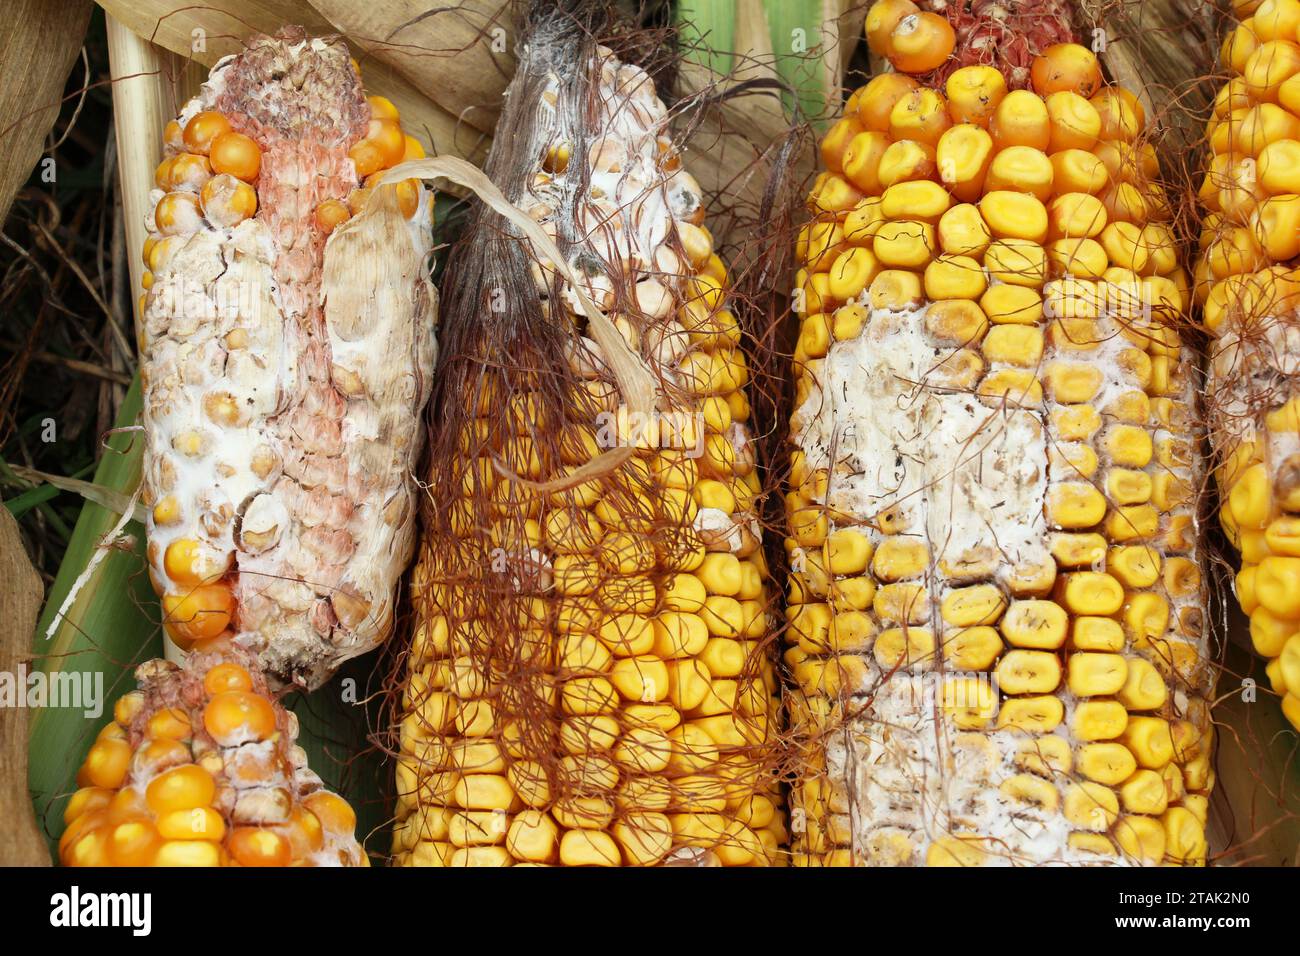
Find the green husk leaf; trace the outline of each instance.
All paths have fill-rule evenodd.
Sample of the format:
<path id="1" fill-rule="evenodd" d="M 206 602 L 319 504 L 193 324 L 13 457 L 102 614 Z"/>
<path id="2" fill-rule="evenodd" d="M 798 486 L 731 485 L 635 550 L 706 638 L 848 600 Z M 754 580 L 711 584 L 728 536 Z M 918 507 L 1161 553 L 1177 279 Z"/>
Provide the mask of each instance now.
<path id="1" fill-rule="evenodd" d="M 839 39 L 826 31 L 834 31 L 835 21 L 826 19 L 824 6 L 821 0 L 764 0 L 763 4 L 768 22 L 775 65 L 780 78 L 795 91 L 795 98 L 804 119 L 815 122 L 825 114 L 835 92 L 829 88 L 823 61 L 829 48 Z M 793 103 L 788 94 L 784 101 L 788 110 Z"/>
<path id="2" fill-rule="evenodd" d="M 734 0 L 683 0 L 675 5 L 675 16 L 679 28 L 680 46 L 683 59 L 701 65 L 720 75 L 726 75 L 733 68 L 737 12 Z"/>
<path id="3" fill-rule="evenodd" d="M 134 685 L 130 676 L 135 665 L 162 652 L 159 609 L 146 572 L 144 526 L 132 520 L 125 529 L 130 538 L 111 547 L 56 624 L 56 614 L 104 538 L 120 521 L 120 513 L 90 500 L 84 506 L 33 637 L 31 670 L 43 672 L 48 678 L 62 674 L 89 681 L 98 707 L 43 707 L 32 712 L 29 729 L 29 781 L 39 825 L 53 846 L 62 828 L 62 813 L 68 796 L 76 789 L 75 774 L 98 730 L 111 719 L 112 701 Z M 93 484 L 129 498 L 139 482 L 144 440 L 137 432 L 116 432 L 108 439 Z M 138 377 L 129 389 L 118 416 L 117 428 L 134 425 L 142 404 Z"/>

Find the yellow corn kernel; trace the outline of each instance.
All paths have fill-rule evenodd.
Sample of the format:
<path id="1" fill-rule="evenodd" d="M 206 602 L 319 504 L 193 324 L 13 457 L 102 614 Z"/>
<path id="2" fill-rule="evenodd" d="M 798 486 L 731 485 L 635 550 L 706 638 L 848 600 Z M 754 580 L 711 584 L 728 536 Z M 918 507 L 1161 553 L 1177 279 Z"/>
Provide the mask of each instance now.
<path id="1" fill-rule="evenodd" d="M 1057 649 L 1064 643 L 1067 631 L 1068 618 L 1065 609 L 1055 602 L 1044 600 L 1022 600 L 1011 603 L 1004 614 L 999 628 L 1008 642 L 1016 647 L 1047 650 Z"/>
<path id="2" fill-rule="evenodd" d="M 1132 589 L 1152 587 L 1159 578 L 1161 565 L 1160 553 L 1152 548 L 1140 545 L 1133 545 L 1114 547 L 1108 556 L 1107 570 L 1124 585 Z"/>
<path id="3" fill-rule="evenodd" d="M 790 514 L 791 531 L 798 544 L 807 548 L 820 546 L 826 539 L 829 529 L 829 519 L 824 509 L 817 507 L 797 509 Z"/>
<path id="4" fill-rule="evenodd" d="M 1083 482 L 1066 482 L 1052 485 L 1048 490 L 1045 511 L 1047 519 L 1054 527 L 1072 529 L 1086 528 L 1098 524 L 1106 514 L 1107 504 L 1105 496 L 1090 484 Z"/>
<path id="5" fill-rule="evenodd" d="M 970 202 L 979 198 L 984 189 L 984 182 L 993 156 L 994 146 L 991 136 L 984 130 L 975 125 L 961 124 L 948 129 L 937 142 L 935 158 L 941 182 L 962 202 Z"/>
<path id="6" fill-rule="evenodd" d="M 984 65 L 973 65 L 956 70 L 949 77 L 945 86 L 950 113 L 956 122 L 987 126 L 1001 101 L 1007 94 L 1006 81 L 1001 72 L 993 67 Z"/>
<path id="7" fill-rule="evenodd" d="M 937 225 L 952 205 L 952 198 L 948 191 L 935 182 L 923 180 L 896 184 L 885 190 L 881 196 L 881 211 L 886 219 L 894 220 L 907 219 L 921 220 Z"/>
<path id="8" fill-rule="evenodd" d="M 1163 778 L 1153 770 L 1142 769 L 1135 772 L 1120 788 L 1120 797 L 1124 810 L 1129 813 L 1159 815 L 1167 809 L 1168 798 Z"/>
<path id="9" fill-rule="evenodd" d="M 868 291 L 871 307 L 875 309 L 901 311 L 917 306 L 923 299 L 922 282 L 921 277 L 912 272 L 894 269 L 886 269 L 879 273 L 870 285 Z"/>
<path id="10" fill-rule="evenodd" d="M 988 287 L 981 264 L 971 257 L 941 254 L 925 267 L 924 280 L 926 295 L 933 300 L 975 300 L 980 298 Z"/>
<path id="11" fill-rule="evenodd" d="M 1046 104 L 1034 93 L 1024 90 L 1017 90 L 1009 93 L 1000 101 L 990 121 L 990 131 L 999 150 L 1020 146 L 1041 150 L 1047 149 L 1051 140 L 1051 123 Z"/>
<path id="12" fill-rule="evenodd" d="M 1006 190 L 1027 193 L 1040 200 L 1040 205 L 1051 197 L 1054 177 L 1054 167 L 1043 150 L 1025 146 L 1012 146 L 1000 150 L 994 157 L 990 165 L 985 185 L 986 190 L 993 191 Z M 1044 209 L 1043 214 L 1044 227 L 1046 218 Z"/>
<path id="13" fill-rule="evenodd" d="M 934 226 L 925 221 L 914 219 L 900 219 L 882 223 L 873 240 L 873 252 L 882 265 L 892 268 L 919 269 L 928 264 L 935 255 L 936 245 Z"/>
<path id="14" fill-rule="evenodd" d="M 881 157 L 877 172 L 879 183 L 883 189 L 902 182 L 929 179 L 936 171 L 935 152 L 933 147 L 913 140 L 905 140 L 892 143 L 885 150 Z"/>
<path id="15" fill-rule="evenodd" d="M 1077 739 L 1087 741 L 1114 740 L 1124 733 L 1129 721 L 1128 713 L 1122 704 L 1113 700 L 1085 700 L 1077 705 L 1071 723 L 1071 729 Z"/>
<path id="16" fill-rule="evenodd" d="M 1063 568 L 1080 568 L 1094 566 L 1105 558 L 1107 542 L 1101 534 L 1093 533 L 1053 533 L 1050 538 L 1050 549 L 1053 557 L 1058 565 Z"/>
<path id="17" fill-rule="evenodd" d="M 895 104 L 906 95 L 919 87 L 919 83 L 913 78 L 903 73 L 883 73 L 875 77 L 861 90 L 856 94 L 858 117 L 861 123 L 866 129 L 884 131 L 888 129 L 889 117 Z M 896 22 L 888 28 L 891 32 Z"/>
<path id="18" fill-rule="evenodd" d="M 851 528 L 842 528 L 829 535 L 826 542 L 826 559 L 829 570 L 835 575 L 858 575 L 864 572 L 873 553 L 873 547 L 869 538 L 861 531 Z"/>
<path id="19" fill-rule="evenodd" d="M 1137 768 L 1137 763 L 1132 753 L 1122 743 L 1112 742 L 1086 743 L 1079 748 L 1076 757 L 1076 768 L 1083 777 L 1110 786 L 1118 785 L 1131 776 Z"/>
<path id="20" fill-rule="evenodd" d="M 1119 812 L 1119 802 L 1115 792 L 1108 787 L 1093 781 L 1084 781 L 1070 784 L 1066 788 L 1062 813 L 1074 827 L 1095 832 L 1104 832 L 1114 824 Z"/>
<path id="21" fill-rule="evenodd" d="M 1050 693 L 1056 689 L 1060 682 L 1061 672 L 1060 661 L 1055 654 L 1043 651 L 1017 649 L 1005 653 L 996 670 L 1000 689 L 1008 694 Z"/>
<path id="22" fill-rule="evenodd" d="M 953 669 L 963 671 L 985 671 L 991 667 L 1003 650 L 1003 641 L 996 628 L 985 626 L 965 628 L 945 635 L 942 649 L 945 662 Z"/>
<path id="23" fill-rule="evenodd" d="M 1287 40 L 1262 42 L 1247 58 L 1241 70 L 1246 90 L 1255 100 L 1265 102 L 1276 102 L 1282 84 L 1300 71 L 1300 49 L 1295 42 L 1297 38 L 1293 36 Z"/>
<path id="24" fill-rule="evenodd" d="M 890 144 L 890 138 L 882 131 L 860 132 L 853 136 L 843 154 L 842 165 L 842 173 L 852 184 L 864 193 L 871 195 L 879 194 L 881 187 L 879 172 L 881 160 Z"/>
<path id="25" fill-rule="evenodd" d="M 1131 143 L 1142 130 L 1146 120 L 1140 103 L 1135 96 L 1122 88 L 1116 87 L 1108 87 L 1100 91 L 1089 100 L 1097 108 L 1102 123 L 1100 138 L 1104 140 L 1121 140 Z"/>
<path id="26" fill-rule="evenodd" d="M 1253 581 L 1254 596 L 1260 605 L 1270 613 L 1280 618 L 1294 619 L 1300 616 L 1300 594 L 1297 590 L 1300 586 L 1300 558 L 1269 555 L 1259 562 Z"/>
<path id="27" fill-rule="evenodd" d="M 1101 387 L 1102 379 L 1100 370 L 1093 365 L 1076 362 L 1054 361 L 1047 366 L 1044 377 L 1049 392 L 1056 401 L 1069 405 L 1087 402 L 1094 398 Z"/>
<path id="28" fill-rule="evenodd" d="M 828 290 L 831 297 L 839 301 L 848 301 L 856 298 L 869 286 L 879 273 L 882 267 L 881 262 L 873 252 L 865 247 L 856 246 L 845 251 L 837 258 L 828 271 Z"/>
<path id="29" fill-rule="evenodd" d="M 1087 571 L 1063 575 L 1058 584 L 1060 598 L 1064 607 L 1074 614 L 1089 615 L 1109 615 L 1118 612 L 1123 604 L 1124 596 L 1123 588 L 1116 579 L 1107 573 Z"/>
<path id="30" fill-rule="evenodd" d="M 505 776 L 494 774 L 466 774 L 461 776 L 454 789 L 453 798 L 455 805 L 465 809 L 484 810 L 499 810 L 504 811 L 510 809 L 515 797 L 509 782 Z"/>
<path id="31" fill-rule="evenodd" d="M 1098 240 L 1107 254 L 1112 266 L 1118 266 L 1140 273 L 1146 267 L 1148 259 L 1148 251 L 1140 228 L 1131 222 L 1120 221 L 1107 224 L 1100 232 Z"/>
<path id="32" fill-rule="evenodd" d="M 984 847 L 980 838 L 972 836 L 959 836 L 943 835 L 932 841 L 926 853 L 925 865 L 929 867 L 947 866 L 952 867 L 977 867 L 985 865 L 992 858 L 996 856 L 996 851 L 991 852 Z"/>
<path id="33" fill-rule="evenodd" d="M 1169 613 L 1169 603 L 1163 595 L 1153 592 L 1141 592 L 1131 596 L 1124 614 L 1124 624 L 1131 639 L 1140 647 L 1148 645 L 1154 639 L 1161 637 L 1168 627 Z"/>
<path id="34" fill-rule="evenodd" d="M 1071 623 L 1071 646 L 1077 650 L 1092 651 L 1118 651 L 1124 647 L 1125 641 L 1123 630 L 1118 622 L 1108 617 L 1093 617 L 1084 616 L 1074 618 Z"/>
<path id="35" fill-rule="evenodd" d="M 1049 449 L 1049 466 L 1054 470 L 1059 471 L 1063 474 L 1077 474 L 1080 478 L 1089 479 L 1095 474 L 1098 464 L 1096 454 L 1091 447 L 1081 442 L 1076 441 L 1071 443 L 1064 443 L 1055 445 Z"/>
<path id="36" fill-rule="evenodd" d="M 991 583 L 950 590 L 944 597 L 941 603 L 941 616 L 946 623 L 961 627 L 967 627 L 977 625 L 990 625 L 995 623 L 1007 606 L 1007 601 L 1001 590 Z"/>
<path id="37" fill-rule="evenodd" d="M 940 219 L 937 232 L 940 249 L 947 254 L 981 258 L 993 238 L 977 206 L 967 203 L 962 203 L 949 209 Z M 982 181 L 979 188 L 982 192 Z"/>
<path id="38" fill-rule="evenodd" d="M 880 631 L 871 649 L 878 664 L 887 670 L 934 660 L 936 646 L 933 633 L 929 629 L 916 627 L 899 628 L 891 627 Z"/>
<path id="39" fill-rule="evenodd" d="M 1259 185 L 1267 192 L 1274 195 L 1300 193 L 1300 142 L 1295 139 L 1281 139 L 1268 142 L 1258 153 L 1256 167 Z"/>
<path id="40" fill-rule="evenodd" d="M 1036 367 L 1040 362 L 1044 348 L 1044 337 L 1042 331 L 1036 327 L 1019 325 L 999 325 L 989 330 L 982 344 L 982 350 L 988 361 L 1029 368 Z"/>
<path id="41" fill-rule="evenodd" d="M 1010 238 L 1026 240 L 1041 244 L 1047 239 L 1049 228 L 1048 211 L 1041 200 L 1031 193 L 1003 190 L 988 191 L 980 201 L 980 210 L 993 235 L 1001 239 Z"/>
<path id="42" fill-rule="evenodd" d="M 1271 196 L 1263 201 L 1252 214 L 1250 222 L 1256 243 L 1272 260 L 1284 262 L 1300 255 L 1300 195 Z"/>
<path id="43" fill-rule="evenodd" d="M 1081 697 L 1090 697 L 1117 694 L 1124 688 L 1128 675 L 1128 662 L 1119 654 L 1081 652 L 1071 655 L 1068 662 L 1068 685 L 1073 693 Z"/>
<path id="44" fill-rule="evenodd" d="M 990 244 L 984 255 L 984 264 L 990 278 L 1009 285 L 1041 290 L 1046 280 L 1046 252 L 1041 244 L 1021 239 L 998 239 Z"/>
<path id="45" fill-rule="evenodd" d="M 1058 195 L 1075 192 L 1098 195 L 1106 190 L 1110 182 L 1110 173 L 1104 162 L 1094 152 L 1080 149 L 1068 149 L 1052 153 L 1050 158 L 1052 163 L 1054 189 Z"/>
<path id="46" fill-rule="evenodd" d="M 1162 862 L 1165 854 L 1166 836 L 1161 821 L 1149 817 L 1125 815 L 1114 825 L 1113 833 L 1123 852 L 1128 856 L 1146 865 L 1155 865 Z"/>
<path id="47" fill-rule="evenodd" d="M 1079 192 L 1070 192 L 1059 196 L 1052 200 L 1049 211 L 1049 234 L 1054 240 L 1067 239 L 1094 239 L 1104 231 L 1108 224 L 1107 214 L 1102 202 L 1090 194 Z"/>
<path id="48" fill-rule="evenodd" d="M 1048 255 L 1053 268 L 1063 274 L 1080 279 L 1099 279 L 1108 267 L 1108 260 L 1104 249 L 1094 239 L 1083 239 L 1058 239 L 1048 244 Z"/>
<path id="49" fill-rule="evenodd" d="M 619 866 L 623 860 L 613 837 L 602 831 L 591 829 L 571 829 L 564 833 L 560 841 L 559 857 L 562 864 L 568 866 Z"/>
<path id="50" fill-rule="evenodd" d="M 809 201 L 814 210 L 818 212 L 839 214 L 846 212 L 862 199 L 862 193 L 852 184 L 840 176 L 827 173 L 820 180 L 820 188 L 815 188 Z"/>
<path id="51" fill-rule="evenodd" d="M 699 580 L 707 594 L 727 596 L 734 596 L 740 593 L 744 578 L 743 563 L 730 553 L 711 553 L 705 556 L 701 564 L 694 573 L 694 578 Z M 702 592 L 699 597 L 701 603 L 705 600 Z M 684 607 L 680 610 L 690 610 L 691 608 Z"/>
<path id="52" fill-rule="evenodd" d="M 1111 501 L 1116 505 L 1125 506 L 1145 503 L 1152 498 L 1153 482 L 1151 476 L 1146 472 L 1127 469 L 1113 468 L 1106 473 L 1106 490 Z"/>
<path id="53" fill-rule="evenodd" d="M 1101 416 L 1092 405 L 1068 405 L 1056 407 L 1051 410 L 1052 426 L 1056 434 L 1061 440 L 1069 442 L 1078 441 L 1088 441 L 1101 428 Z M 1049 390 L 1060 378 L 1054 377 L 1049 369 L 1048 380 Z M 1064 400 L 1057 394 L 1057 400 Z"/>
<path id="54" fill-rule="evenodd" d="M 1117 465 L 1133 468 L 1143 468 L 1150 463 L 1154 449 L 1151 433 L 1142 428 L 1130 425 L 1116 425 L 1109 428 L 1103 433 L 1099 448 Z"/>
<path id="55" fill-rule="evenodd" d="M 1199 863 L 1204 861 L 1207 851 L 1203 826 L 1190 811 L 1182 807 L 1170 807 L 1162 817 L 1166 839 L 1166 857 L 1175 862 L 1186 863 Z"/>
<path id="56" fill-rule="evenodd" d="M 876 591 L 876 584 L 870 576 L 857 576 L 838 580 L 830 587 L 830 596 L 834 607 L 839 611 L 854 610 L 864 610 L 872 606 Z"/>
<path id="57" fill-rule="evenodd" d="M 1051 137 L 1048 148 L 1050 154 L 1069 149 L 1091 150 L 1098 140 L 1101 130 L 1101 118 L 1096 108 L 1076 92 L 1063 90 L 1049 94 L 1045 101 L 1051 126 Z"/>
<path id="58" fill-rule="evenodd" d="M 1228 495 L 1228 504 L 1237 527 L 1243 529 L 1256 529 L 1264 527 L 1268 519 L 1271 507 L 1272 491 L 1266 466 L 1262 463 L 1257 463 L 1246 469 L 1232 485 Z"/>
<path id="59" fill-rule="evenodd" d="M 1013 729 L 1032 734 L 1049 734 L 1058 727 L 1064 718 L 1064 706 L 1060 699 L 1054 696 L 1031 697 L 1014 698 L 1004 701 L 998 713 L 997 725 L 998 729 Z"/>
<path id="60" fill-rule="evenodd" d="M 1127 725 L 1123 732 L 1122 741 L 1132 753 L 1141 767 L 1158 770 L 1164 767 L 1173 757 L 1174 752 L 1172 735 L 1168 721 L 1158 717 L 1134 716 L 1127 719 Z"/>

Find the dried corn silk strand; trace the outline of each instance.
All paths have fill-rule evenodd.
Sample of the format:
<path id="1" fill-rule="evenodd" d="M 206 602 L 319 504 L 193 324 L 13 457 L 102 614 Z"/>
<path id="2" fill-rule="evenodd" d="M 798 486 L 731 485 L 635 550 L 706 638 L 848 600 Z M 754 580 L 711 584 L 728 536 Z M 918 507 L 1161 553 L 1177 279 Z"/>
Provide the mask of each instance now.
<path id="1" fill-rule="evenodd" d="M 612 361 L 572 286 L 515 224 L 483 206 L 450 259 L 444 290 L 443 353 L 435 387 L 425 532 L 411 589 L 418 623 L 403 675 L 394 859 L 404 865 L 742 865 L 775 862 L 785 833 L 770 755 L 777 719 L 774 670 L 762 648 L 770 625 L 754 496 L 759 488 L 747 426 L 746 367 L 735 318 L 727 308 L 727 276 L 704 226 L 700 188 L 681 167 L 650 75 L 596 43 L 588 27 L 556 11 L 538 16 L 526 32 L 486 172 L 508 200 L 543 226 L 579 283 L 655 386 L 656 404 L 647 417 L 634 403 Z"/>
<path id="2" fill-rule="evenodd" d="M 994 65 L 962 66 L 939 88 L 902 72 L 882 74 L 854 94 L 821 147 L 826 168 L 809 202 L 815 216 L 799 236 L 801 314 L 789 507 L 791 567 L 787 663 L 798 685 L 790 720 L 813 755 L 792 798 L 795 862 L 807 865 L 990 865 L 1203 863 L 1213 735 L 1207 698 L 1214 682 L 1197 550 L 1195 490 L 1199 487 L 1193 365 L 1178 333 L 1190 297 L 1136 98 L 1104 83 L 1095 56 L 1079 45 L 1036 48 L 1032 62 L 1019 63 L 1018 46 L 999 45 Z M 944 69 L 955 39 L 936 26 L 931 47 L 909 48 L 919 10 L 906 0 L 881 0 L 867 16 L 868 35 L 877 50 L 918 75 Z"/>
<path id="3" fill-rule="evenodd" d="M 1225 37 L 1220 60 L 1230 79 L 1220 88 L 1207 129 L 1211 150 L 1199 198 L 1205 210 L 1195 284 L 1206 324 L 1213 335 L 1210 369 L 1210 420 L 1221 499 L 1220 520 L 1229 539 L 1240 552 L 1241 568 L 1234 585 L 1256 650 L 1269 661 L 1265 672 L 1288 720 L 1300 729 L 1300 487 L 1300 395 L 1296 382 L 1300 349 L 1300 2 L 1265 0 L 1261 3 L 1235 4 L 1240 20 Z"/>
<path id="4" fill-rule="evenodd" d="M 101 731 L 77 777 L 79 787 L 64 812 L 67 828 L 59 841 L 59 860 L 67 866 L 365 866 L 369 863 L 354 835 L 356 818 L 345 800 L 327 790 L 306 764 L 306 754 L 296 744 L 297 718 L 277 704 L 253 656 L 225 638 L 200 642 L 181 665 L 154 659 L 136 669 L 138 688 L 116 701 L 113 720 Z"/>
<path id="5" fill-rule="evenodd" d="M 164 604 L 166 632 L 179 647 L 232 630 L 257 655 L 270 676 L 282 682 L 317 687 L 344 661 L 379 644 L 392 628 L 395 584 L 414 545 L 413 468 L 434 355 L 435 292 L 426 277 L 432 222 L 432 195 L 413 179 L 372 194 L 363 181 L 424 151 L 402 131 L 396 111 L 385 99 L 365 97 L 345 45 L 287 29 L 277 37 L 254 37 L 244 52 L 218 62 L 202 89 L 168 128 L 144 253 L 147 268 L 141 341 L 146 439 L 145 488 L 152 578 Z"/>

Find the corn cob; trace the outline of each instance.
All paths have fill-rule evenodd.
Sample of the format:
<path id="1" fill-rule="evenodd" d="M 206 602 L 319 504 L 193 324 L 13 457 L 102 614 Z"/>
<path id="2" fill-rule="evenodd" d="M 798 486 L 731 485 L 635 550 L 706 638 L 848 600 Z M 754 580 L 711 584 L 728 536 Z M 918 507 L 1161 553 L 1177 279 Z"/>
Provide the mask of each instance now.
<path id="1" fill-rule="evenodd" d="M 411 475 L 433 356 L 434 291 L 421 270 L 431 245 L 432 197 L 413 179 L 370 198 L 363 180 L 407 158 L 424 154 L 416 140 L 402 133 L 396 111 L 385 99 L 365 96 L 344 45 L 289 32 L 251 40 L 245 52 L 217 63 L 202 90 L 167 127 L 146 245 L 141 342 L 146 458 L 144 467 L 151 575 L 163 603 L 165 632 L 180 647 L 235 629 L 274 679 L 316 688 L 345 660 L 376 646 L 391 629 L 394 584 L 413 550 L 415 515 Z"/>
<path id="2" fill-rule="evenodd" d="M 1176 327 L 1189 295 L 1136 96 L 1104 84 L 1099 63 L 1088 49 L 1036 34 L 960 50 L 961 66 L 949 68 L 957 30 L 906 0 L 881 0 L 867 15 L 867 40 L 896 66 L 854 93 L 821 146 L 826 169 L 816 182 L 799 242 L 797 377 L 788 504 L 790 573 L 786 662 L 798 683 L 790 720 L 812 756 L 791 796 L 795 862 L 810 865 L 1202 863 L 1213 737 L 1206 697 L 1211 687 L 1193 496 L 1198 480 L 1191 366 Z M 946 15 L 971 36 L 987 35 L 1032 14 L 1038 30 L 1062 4 L 943 4 Z"/>
<path id="3" fill-rule="evenodd" d="M 154 659 L 136 669 L 139 688 L 116 701 L 113 720 L 102 730 L 79 771 L 76 791 L 65 810 L 66 829 L 59 843 L 60 862 L 72 866 L 204 866 L 369 865 L 354 835 L 356 818 L 345 800 L 324 789 L 320 780 L 306 765 L 306 754 L 296 745 L 297 719 L 276 703 L 253 657 L 226 639 L 201 641 L 181 666 Z"/>
<path id="4" fill-rule="evenodd" d="M 1212 154 L 1199 196 L 1206 211 L 1195 280 L 1206 326 L 1215 337 L 1210 370 L 1210 408 L 1222 527 L 1242 558 L 1234 589 L 1249 620 L 1251 638 L 1257 652 L 1270 660 L 1265 671 L 1289 721 L 1300 729 L 1300 497 L 1300 400 L 1294 392 L 1296 324 L 1300 317 L 1300 4 L 1295 0 L 1235 3 L 1240 22 L 1225 39 L 1220 58 L 1232 76 L 1219 92 L 1207 130 Z"/>
<path id="5" fill-rule="evenodd" d="M 140 339 L 145 441 L 143 480 L 151 580 L 162 599 L 166 635 L 189 656 L 181 666 L 155 659 L 136 670 L 141 689 L 125 696 L 86 757 L 67 813 L 59 857 L 68 865 L 367 865 L 347 802 L 323 789 L 296 740 L 297 720 L 270 696 L 276 682 L 316 687 L 342 662 L 381 641 L 391 627 L 394 582 L 414 548 L 412 467 L 433 358 L 434 291 L 424 274 L 432 226 L 432 198 L 415 179 L 372 192 L 364 180 L 423 151 L 401 128 L 391 103 L 364 95 L 345 47 L 288 28 L 275 38 L 255 37 L 244 52 L 217 63 L 200 93 L 167 128 L 148 227 Z"/>
<path id="6" fill-rule="evenodd" d="M 484 210 L 450 261 L 444 286 L 443 361 L 436 382 L 429 513 L 411 590 L 418 619 L 403 690 L 393 858 L 402 865 L 750 865 L 774 862 L 785 833 L 774 774 L 764 772 L 776 713 L 774 669 L 761 648 L 768 629 L 764 560 L 752 501 L 758 486 L 748 429 L 747 368 L 736 318 L 727 308 L 727 273 L 705 228 L 700 188 L 682 168 L 650 75 L 594 42 L 591 29 L 559 10 L 536 17 L 526 34 L 486 172 L 509 200 L 535 220 L 560 249 L 564 270 L 494 213 Z M 633 399 L 630 370 L 647 374 L 658 400 L 648 421 Z"/>

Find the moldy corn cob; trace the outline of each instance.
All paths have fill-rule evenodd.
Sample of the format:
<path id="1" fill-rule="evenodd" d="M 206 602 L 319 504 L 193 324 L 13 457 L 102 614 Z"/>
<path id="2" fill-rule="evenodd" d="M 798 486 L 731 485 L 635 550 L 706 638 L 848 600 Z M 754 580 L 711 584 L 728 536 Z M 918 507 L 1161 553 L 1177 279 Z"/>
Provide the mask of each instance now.
<path id="1" fill-rule="evenodd" d="M 255 37 L 244 52 L 217 63 L 201 92 L 167 128 L 149 228 L 140 338 L 145 450 L 143 473 L 151 579 L 162 598 L 165 631 L 188 655 L 180 666 L 156 659 L 136 670 L 141 688 L 117 701 L 114 718 L 89 750 L 67 811 L 59 858 L 68 865 L 367 865 L 347 802 L 323 789 L 295 741 L 298 721 L 271 696 L 274 684 L 320 685 L 342 661 L 380 642 L 391 627 L 393 587 L 414 546 L 411 473 L 433 359 L 434 294 L 424 262 L 431 246 L 432 198 L 416 180 L 371 192 L 364 179 L 423 151 L 401 131 L 393 105 L 364 95 L 344 45 L 287 29 L 275 38 Z"/>
<path id="2" fill-rule="evenodd" d="M 1136 96 L 1104 83 L 1096 57 L 1076 44 L 1039 45 L 1036 35 L 961 50 L 951 69 L 956 30 L 905 0 L 882 0 L 867 15 L 868 39 L 903 72 L 883 73 L 855 93 L 821 145 L 825 168 L 809 200 L 814 216 L 800 235 L 799 313 L 788 548 L 791 562 L 786 662 L 797 681 L 791 730 L 808 738 L 809 765 L 791 798 L 797 865 L 1003 865 L 1203 862 L 1213 736 L 1206 697 L 1211 686 L 1193 496 L 1199 480 L 1190 360 L 1176 328 L 1189 296 Z M 1060 5 L 949 3 L 944 12 L 971 36 L 996 33 Z"/>
<path id="3" fill-rule="evenodd" d="M 435 388 L 428 514 L 411 592 L 418 619 L 403 690 L 394 857 L 400 865 L 750 865 L 776 862 L 785 833 L 774 774 L 765 770 L 777 713 L 774 670 L 762 647 L 770 628 L 763 557 L 753 499 L 759 487 L 748 432 L 747 369 L 736 318 L 727 307 L 727 275 L 704 225 L 702 192 L 682 166 L 650 74 L 597 44 L 579 16 L 557 10 L 532 15 L 486 171 L 505 196 L 554 239 L 567 272 L 497 214 L 483 209 L 451 258 L 443 288 L 443 355 Z M 631 394 L 643 374 L 655 401 L 648 417 Z"/>
<path id="4" fill-rule="evenodd" d="M 65 810 L 66 829 L 59 843 L 59 861 L 69 866 L 206 866 L 369 865 L 354 835 L 356 818 L 345 800 L 326 790 L 306 764 L 306 754 L 296 745 L 297 719 L 276 703 L 252 656 L 223 638 L 200 641 L 182 665 L 154 659 L 136 669 L 139 688 L 116 701 L 113 721 L 102 730 L 78 773 L 78 789 Z"/>
<path id="5" fill-rule="evenodd" d="M 1300 331 L 1300 4 L 1294 0 L 1234 4 L 1241 21 L 1225 38 L 1220 59 L 1232 76 L 1220 90 L 1208 128 L 1211 154 L 1200 196 L 1206 211 L 1195 283 L 1205 323 L 1215 338 L 1212 350 L 1210 417 L 1221 500 L 1221 525 L 1242 556 L 1235 588 L 1257 652 L 1269 659 L 1267 674 L 1289 721 L 1300 729 L 1300 399 L 1295 382 Z"/>
<path id="6" fill-rule="evenodd" d="M 423 263 L 431 247 L 432 197 L 415 179 L 372 195 L 363 180 L 423 151 L 401 128 L 395 107 L 381 97 L 366 98 L 345 45 L 287 30 L 275 38 L 254 37 L 244 52 L 223 60 L 165 133 L 166 154 L 156 173 L 156 206 L 149 220 L 141 342 L 146 454 L 144 467 L 151 574 L 163 604 L 166 632 L 179 647 L 232 630 L 276 680 L 317 687 L 345 660 L 375 647 L 391 630 L 394 584 L 413 550 L 415 525 L 411 472 L 418 449 L 418 416 L 429 391 L 436 298 Z"/>

